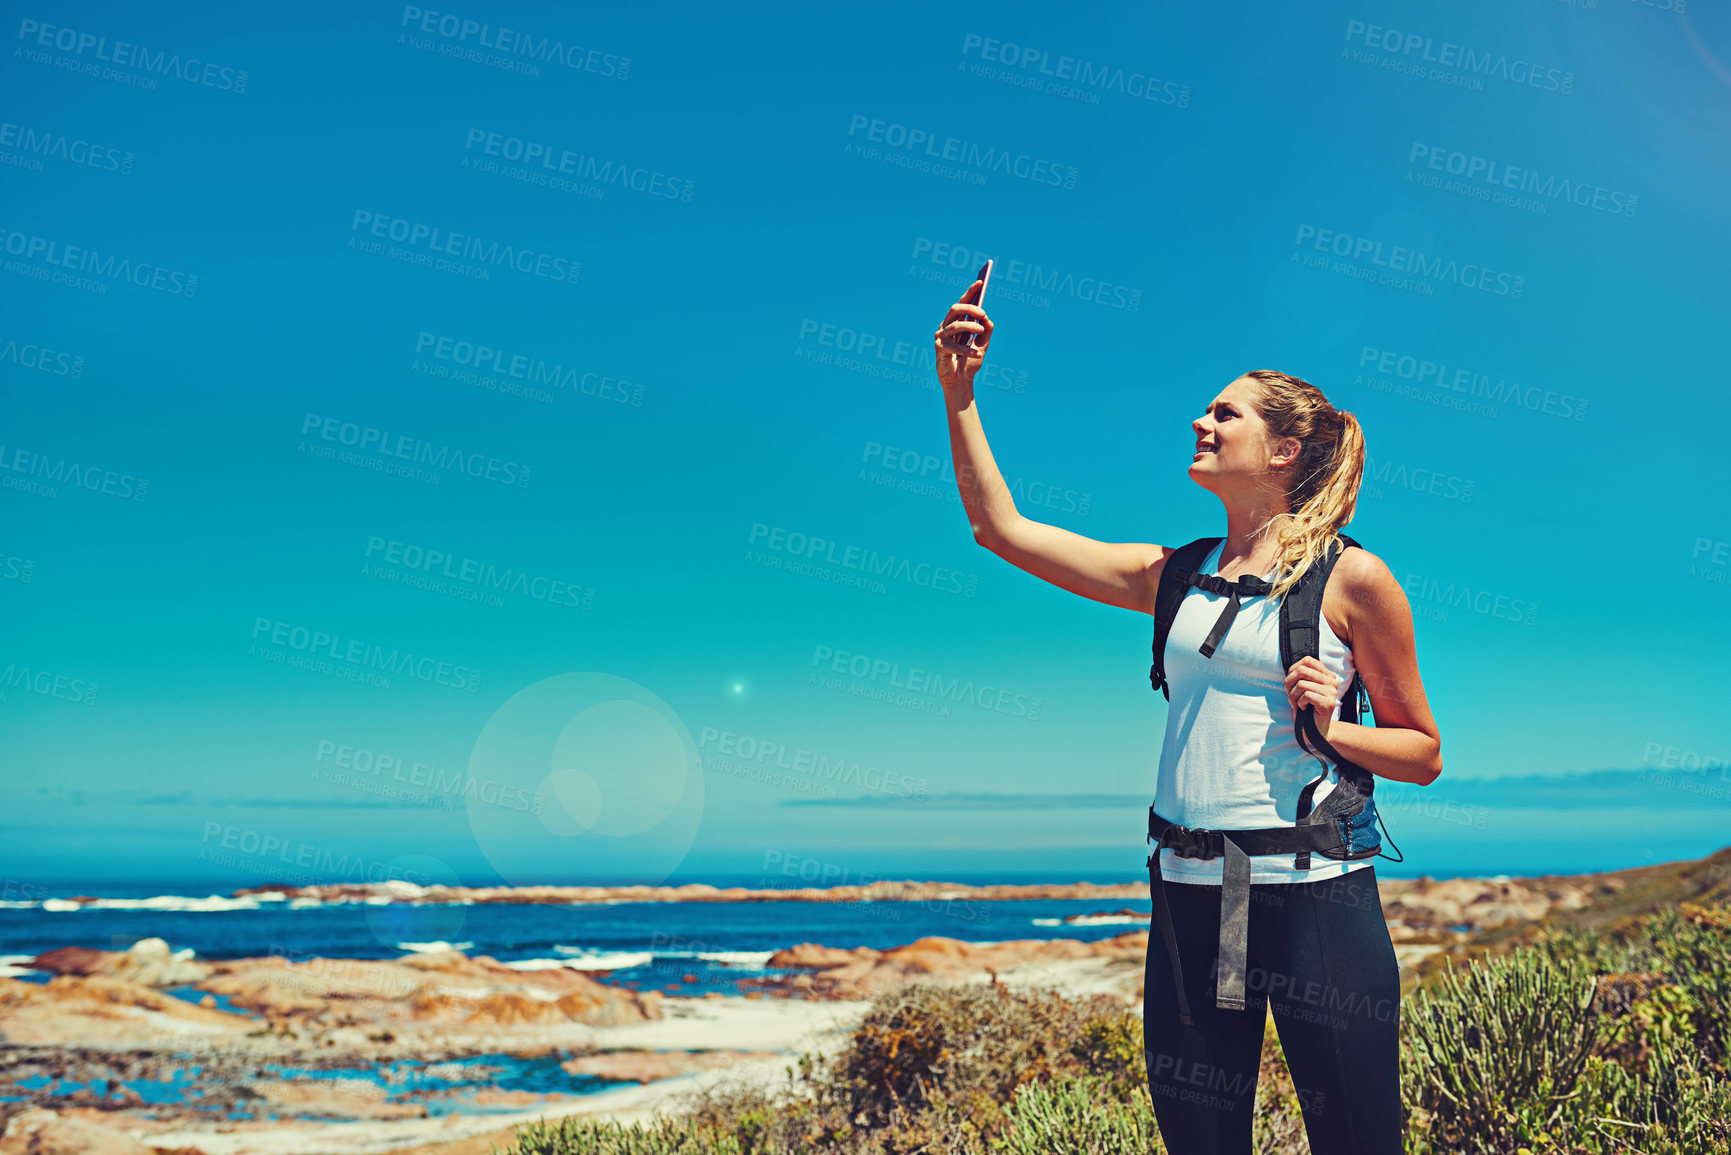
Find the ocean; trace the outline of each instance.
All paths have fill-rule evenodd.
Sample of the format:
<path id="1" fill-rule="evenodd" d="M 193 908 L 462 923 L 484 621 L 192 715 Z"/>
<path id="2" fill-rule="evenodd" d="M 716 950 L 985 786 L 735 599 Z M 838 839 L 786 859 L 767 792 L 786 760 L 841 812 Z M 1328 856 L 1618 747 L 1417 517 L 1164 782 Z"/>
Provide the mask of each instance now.
<path id="1" fill-rule="evenodd" d="M 144 938 L 161 938 L 174 950 L 213 960 L 275 954 L 297 960 L 314 958 L 385 959 L 421 951 L 458 949 L 471 956 L 487 955 L 521 970 L 560 966 L 607 974 L 606 981 L 631 988 L 684 995 L 741 993 L 740 980 L 766 977 L 772 952 L 806 941 L 827 946 L 889 948 L 934 935 L 973 941 L 1072 938 L 1092 941 L 1148 925 L 1146 921 L 1110 912 L 1150 910 L 1147 900 L 1096 899 L 1028 901 L 945 900 L 877 902 L 614 902 L 587 904 L 416 904 L 378 900 L 334 902 L 263 895 L 177 894 L 136 886 L 84 904 L 67 901 L 79 891 L 0 902 L 0 973 L 32 981 L 49 977 L 26 966 L 35 955 L 64 945 L 123 951 Z M 1064 919 L 1108 914 L 1077 924 Z M 195 1002 L 204 992 L 185 992 Z"/>

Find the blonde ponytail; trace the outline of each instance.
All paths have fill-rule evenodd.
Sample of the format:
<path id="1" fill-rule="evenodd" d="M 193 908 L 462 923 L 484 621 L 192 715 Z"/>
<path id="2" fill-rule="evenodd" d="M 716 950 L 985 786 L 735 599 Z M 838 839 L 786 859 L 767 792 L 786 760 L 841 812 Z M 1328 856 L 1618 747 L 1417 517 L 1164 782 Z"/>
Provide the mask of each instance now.
<path id="1" fill-rule="evenodd" d="M 1272 597 L 1281 599 L 1313 565 L 1320 561 L 1354 515 L 1365 464 L 1365 443 L 1362 429 L 1353 413 L 1336 410 L 1316 386 L 1293 376 L 1269 370 L 1255 370 L 1243 375 L 1258 383 L 1258 410 L 1274 439 L 1297 438 L 1302 447 L 1287 488 L 1289 511 L 1270 519 L 1269 525 L 1276 528 L 1278 551 Z"/>

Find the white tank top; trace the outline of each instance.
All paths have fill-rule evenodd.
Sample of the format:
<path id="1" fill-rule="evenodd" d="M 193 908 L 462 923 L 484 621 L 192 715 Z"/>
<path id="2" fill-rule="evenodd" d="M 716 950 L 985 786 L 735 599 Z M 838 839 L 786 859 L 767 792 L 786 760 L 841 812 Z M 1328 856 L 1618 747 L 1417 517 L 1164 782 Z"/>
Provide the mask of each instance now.
<path id="1" fill-rule="evenodd" d="M 1323 771 L 1323 763 L 1299 746 L 1280 660 L 1279 609 L 1271 597 L 1241 598 L 1239 613 L 1211 659 L 1198 652 L 1228 598 L 1191 587 L 1183 599 L 1167 639 L 1164 660 L 1171 695 L 1155 795 L 1155 811 L 1168 820 L 1193 828 L 1235 829 L 1294 825 L 1300 791 Z M 1251 856 L 1251 883 L 1301 883 L 1331 878 L 1372 865 L 1369 860 L 1338 862 L 1313 853 L 1309 870 L 1293 870 L 1293 854 Z M 1220 886 L 1223 861 L 1182 858 L 1169 848 L 1161 851 L 1161 873 L 1172 881 Z M 1322 616 L 1319 659 L 1336 677 L 1343 697 L 1355 671 L 1351 653 Z M 1338 777 L 1332 772 L 1313 794 L 1313 808 L 1335 788 Z M 1198 573 L 1216 573 L 1222 543 L 1198 565 Z"/>

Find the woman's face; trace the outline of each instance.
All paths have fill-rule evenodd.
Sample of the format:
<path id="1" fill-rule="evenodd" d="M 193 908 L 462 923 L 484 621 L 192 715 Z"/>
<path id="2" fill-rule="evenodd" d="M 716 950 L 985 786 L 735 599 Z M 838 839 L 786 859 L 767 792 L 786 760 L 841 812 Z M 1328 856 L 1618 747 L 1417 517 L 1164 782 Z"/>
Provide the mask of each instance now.
<path id="1" fill-rule="evenodd" d="M 1268 427 L 1254 405 L 1258 387 L 1252 379 L 1241 377 L 1227 386 L 1192 424 L 1196 436 L 1195 451 L 1188 471 L 1193 481 L 1220 495 L 1265 483 L 1269 473 L 1296 458 L 1299 442 L 1294 438 L 1283 439 L 1279 445 L 1272 444 Z"/>

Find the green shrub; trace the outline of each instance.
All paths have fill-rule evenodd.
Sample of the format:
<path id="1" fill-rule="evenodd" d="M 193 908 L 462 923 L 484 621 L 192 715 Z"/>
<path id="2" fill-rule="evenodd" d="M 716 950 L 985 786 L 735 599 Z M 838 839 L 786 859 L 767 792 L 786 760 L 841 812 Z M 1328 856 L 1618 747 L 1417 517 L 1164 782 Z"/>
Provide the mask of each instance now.
<path id="1" fill-rule="evenodd" d="M 1111 1080 L 1084 1076 L 1023 1085 L 1009 1108 L 1006 1126 L 990 1150 L 1011 1155 L 1147 1155 L 1165 1150 L 1158 1141 L 1149 1095 L 1143 1089 L 1122 1096 L 1114 1091 Z"/>
<path id="2" fill-rule="evenodd" d="M 1071 1052 L 1089 1074 L 1100 1077 L 1111 1094 L 1117 1097 L 1126 1097 L 1135 1092 L 1147 1097 L 1147 1072 L 1144 1048 L 1144 1027 L 1140 1015 L 1124 1010 L 1101 1008 L 1096 1014 L 1083 1022 L 1078 1040 Z"/>
<path id="3" fill-rule="evenodd" d="M 567 1118 L 550 1122 L 540 1121 L 518 1128 L 508 1155 L 745 1155 L 744 1150 L 733 1136 L 698 1126 L 690 1120 L 659 1118 L 649 1124 L 624 1124 Z"/>
<path id="4" fill-rule="evenodd" d="M 1015 992 L 995 983 L 988 986 L 948 987 L 915 984 L 879 997 L 832 1065 L 836 1088 L 845 1096 L 848 1117 L 868 1129 L 908 1123 L 913 1116 L 930 1109 L 958 1117 L 981 1136 L 992 1136 L 1002 1124 L 1004 1111 L 1022 1085 L 1092 1069 L 1118 1082 L 1129 1082 L 1142 1061 L 1138 1033 L 1122 1022 L 1126 1012 L 1104 1000 L 1071 1000 L 1053 992 Z"/>
<path id="5" fill-rule="evenodd" d="M 1431 1145 L 1418 1147 L 1422 1152 L 1511 1151 L 1539 1140 L 1537 1135 L 1562 1121 L 1581 1074 L 1605 1032 L 1605 1021 L 1592 1011 L 1596 979 L 1578 959 L 1558 964 L 1535 950 L 1518 950 L 1507 956 L 1444 971 L 1436 988 L 1417 991 L 1403 1009 L 1402 1092 L 1410 1117 L 1415 1115 Z"/>
<path id="6" fill-rule="evenodd" d="M 1685 905 L 1638 920 L 1616 934 L 1577 931 L 1545 935 L 1533 949 L 1446 972 L 1439 983 L 1410 997 L 1403 1012 L 1403 1089 L 1410 1124 L 1409 1151 L 1549 1155 L 1731 1155 L 1731 1083 L 1724 1068 L 1731 990 L 1731 921 L 1724 912 Z"/>
<path id="7" fill-rule="evenodd" d="M 1686 902 L 1676 911 L 1666 910 L 1648 924 L 1654 951 L 1670 981 L 1687 993 L 1697 1048 L 1707 1062 L 1724 1067 L 1731 1059 L 1731 915 L 1723 908 L 1703 908 Z"/>

